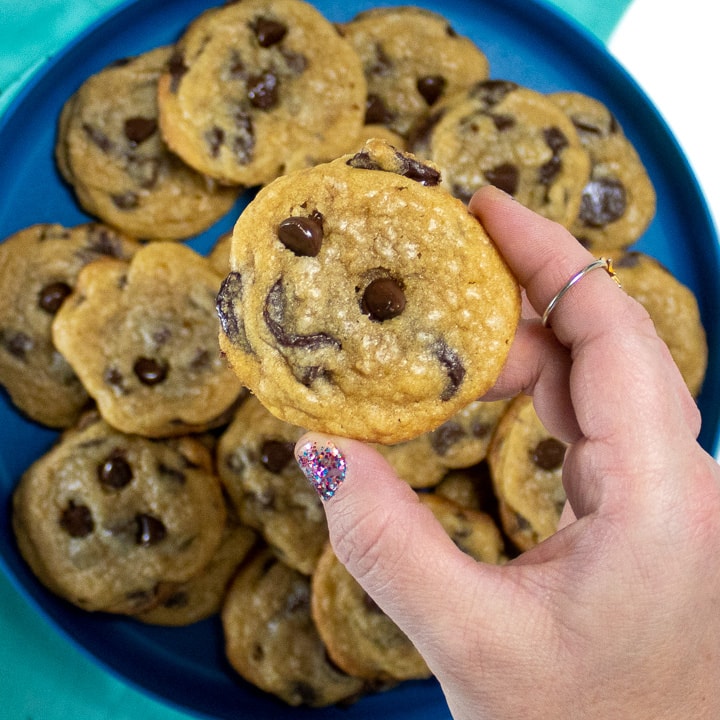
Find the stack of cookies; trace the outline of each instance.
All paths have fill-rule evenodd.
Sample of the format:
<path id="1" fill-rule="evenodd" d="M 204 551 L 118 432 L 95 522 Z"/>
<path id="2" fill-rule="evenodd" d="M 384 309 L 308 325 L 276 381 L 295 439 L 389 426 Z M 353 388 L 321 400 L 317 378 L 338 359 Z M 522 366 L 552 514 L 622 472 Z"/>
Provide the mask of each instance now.
<path id="1" fill-rule="evenodd" d="M 336 26 L 303 0 L 244 0 L 208 10 L 191 22 L 175 44 L 117 61 L 90 78 L 68 99 L 57 124 L 56 165 L 91 222 L 71 228 L 45 223 L 19 230 L 0 245 L 0 381 L 20 413 L 60 432 L 56 442 L 21 478 L 14 496 L 13 523 L 20 551 L 42 584 L 87 611 L 125 614 L 145 623 L 181 626 L 215 615 L 221 618 L 229 663 L 244 679 L 290 704 L 325 707 L 431 674 L 420 655 L 344 569 L 329 546 L 323 509 L 293 459 L 293 444 L 307 428 L 343 434 L 373 442 L 462 550 L 481 562 L 501 563 L 554 533 L 565 499 L 561 478 L 565 445 L 545 431 L 526 396 L 490 404 L 476 400 L 495 382 L 520 319 L 519 288 L 481 226 L 466 212 L 468 198 L 485 183 L 499 186 L 535 211 L 564 225 L 594 253 L 611 253 L 624 288 L 646 306 L 695 396 L 700 390 L 708 359 L 695 296 L 656 261 L 632 249 L 656 212 L 654 188 L 632 144 L 604 104 L 577 91 L 546 94 L 493 75 L 487 57 L 437 13 L 414 7 L 376 8 Z M 211 228 L 250 189 L 258 194 L 205 258 L 183 242 Z"/>

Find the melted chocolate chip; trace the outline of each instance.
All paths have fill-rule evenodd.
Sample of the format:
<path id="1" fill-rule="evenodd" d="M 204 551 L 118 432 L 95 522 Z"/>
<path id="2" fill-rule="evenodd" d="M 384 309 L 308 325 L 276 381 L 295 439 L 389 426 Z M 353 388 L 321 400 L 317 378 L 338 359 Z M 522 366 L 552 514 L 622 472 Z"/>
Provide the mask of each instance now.
<path id="1" fill-rule="evenodd" d="M 550 185 L 555 179 L 562 167 L 561 153 L 569 144 L 567 139 L 563 132 L 555 127 L 544 129 L 543 134 L 546 143 L 552 151 L 552 157 L 538 169 L 538 178 L 540 182 L 545 185 Z"/>
<path id="2" fill-rule="evenodd" d="M 171 76 L 170 87 L 170 91 L 174 93 L 178 91 L 180 83 L 184 75 L 188 72 L 189 68 L 185 63 L 183 54 L 179 51 L 175 51 L 170 58 L 168 62 L 167 69 Z"/>
<path id="3" fill-rule="evenodd" d="M 263 318 L 269 330 L 278 343 L 284 347 L 307 348 L 313 350 L 323 347 L 334 347 L 341 350 L 341 344 L 338 339 L 326 333 L 322 332 L 304 335 L 295 333 L 285 328 L 285 294 L 282 279 L 278 279 L 267 295 L 263 311 Z"/>
<path id="4" fill-rule="evenodd" d="M 590 180 L 583 189 L 579 214 L 579 218 L 585 226 L 599 228 L 618 220 L 624 215 L 626 208 L 626 194 L 624 185 L 618 180 L 610 178 L 599 178 Z"/>
<path id="5" fill-rule="evenodd" d="M 236 132 L 233 138 L 232 145 L 232 151 L 240 164 L 248 164 L 252 159 L 255 146 L 255 140 L 254 127 L 252 118 L 247 109 L 241 107 L 236 110 L 233 116 Z"/>
<path id="6" fill-rule="evenodd" d="M 418 79 L 416 85 L 418 91 L 424 99 L 428 106 L 432 106 L 442 95 L 445 90 L 447 83 L 446 79 L 442 76 L 438 75 L 425 76 Z"/>
<path id="7" fill-rule="evenodd" d="M 364 313 L 368 315 L 372 320 L 383 321 L 399 316 L 404 311 L 406 304 L 406 300 L 402 284 L 391 278 L 386 277 L 373 280 L 366 288 L 363 294 L 361 306 Z"/>
<path id="8" fill-rule="evenodd" d="M 433 347 L 434 354 L 445 370 L 448 378 L 448 383 L 441 394 L 439 399 L 446 401 L 452 398 L 457 392 L 466 374 L 466 370 L 457 352 L 452 349 L 443 341 L 438 341 Z"/>
<path id="9" fill-rule="evenodd" d="M 72 289 L 66 282 L 58 281 L 49 284 L 42 288 L 39 295 L 38 302 L 39 307 L 46 312 L 52 315 L 56 314 L 63 302 L 72 293 Z"/>
<path id="10" fill-rule="evenodd" d="M 205 133 L 205 139 L 210 151 L 211 157 L 216 158 L 219 156 L 220 150 L 225 141 L 225 133 L 223 129 L 217 126 L 214 126 Z"/>
<path id="11" fill-rule="evenodd" d="M 60 525 L 67 534 L 74 538 L 81 538 L 86 537 L 92 533 L 94 529 L 94 521 L 90 509 L 85 505 L 77 505 L 71 500 L 65 509 L 62 513 L 60 520 Z"/>
<path id="12" fill-rule="evenodd" d="M 157 130 L 158 125 L 156 119 L 138 116 L 126 119 L 124 126 L 124 133 L 126 137 L 130 142 L 131 146 L 135 147 L 143 142 L 153 135 Z"/>
<path id="13" fill-rule="evenodd" d="M 563 463 L 566 450 L 566 446 L 560 441 L 554 438 L 546 438 L 538 443 L 532 451 L 531 456 L 533 463 L 538 467 L 547 471 L 552 471 L 560 468 Z"/>
<path id="14" fill-rule="evenodd" d="M 88 225 L 88 233 L 87 237 L 88 249 L 92 252 L 105 256 L 120 258 L 124 257 L 123 247 L 122 243 L 117 235 L 109 232 L 107 228 L 96 224 Z"/>
<path id="15" fill-rule="evenodd" d="M 495 114 L 489 113 L 489 116 L 498 132 L 503 132 L 515 126 L 517 120 L 512 115 L 502 114 Z"/>
<path id="16" fill-rule="evenodd" d="M 512 196 L 517 192 L 519 179 L 519 171 L 516 165 L 509 163 L 504 163 L 484 172 L 485 177 L 490 184 L 499 188 Z"/>
<path id="17" fill-rule="evenodd" d="M 139 196 L 135 193 L 131 191 L 128 191 L 124 193 L 111 195 L 112 202 L 119 210 L 131 210 L 137 208 L 139 204 Z"/>
<path id="18" fill-rule="evenodd" d="M 259 17 L 252 23 L 251 27 L 260 46 L 266 48 L 270 47 L 282 41 L 288 32 L 287 26 L 282 23 L 270 18 L 263 17 Z"/>
<path id="19" fill-rule="evenodd" d="M 308 217 L 292 216 L 282 221 L 279 225 L 277 233 L 278 237 L 283 244 L 296 255 L 314 257 L 319 253 L 323 240 L 323 233 L 322 216 L 318 212 Z"/>
<path id="20" fill-rule="evenodd" d="M 435 430 L 430 433 L 429 438 L 431 446 L 436 454 L 442 457 L 447 454 L 452 447 L 466 436 L 464 429 L 460 424 L 454 421 L 447 421 Z"/>
<path id="21" fill-rule="evenodd" d="M 364 124 L 374 124 L 389 125 L 394 119 L 394 114 L 389 110 L 381 97 L 375 94 L 369 93 L 366 100 L 366 104 L 364 120 Z"/>
<path id="22" fill-rule="evenodd" d="M 97 473 L 100 484 L 104 487 L 115 490 L 121 489 L 127 486 L 133 480 L 133 471 L 124 453 L 120 450 L 116 449 L 98 466 Z"/>
<path id="23" fill-rule="evenodd" d="M 149 547 L 162 541 L 166 535 L 166 528 L 162 521 L 152 515 L 141 513 L 135 517 L 136 530 L 135 539 L 136 544 L 145 547 Z"/>
<path id="24" fill-rule="evenodd" d="M 441 175 L 437 170 L 399 152 L 395 153 L 398 161 L 398 169 L 389 170 L 383 167 L 366 151 L 362 151 L 351 157 L 347 162 L 348 166 L 359 169 L 395 172 L 400 175 L 408 178 L 426 186 L 435 186 L 439 184 L 441 180 Z"/>
<path id="25" fill-rule="evenodd" d="M 133 366 L 133 370 L 139 381 L 143 384 L 149 386 L 153 386 L 163 382 L 166 378 L 168 373 L 168 365 L 152 358 L 140 357 L 135 362 Z"/>
<path id="26" fill-rule="evenodd" d="M 100 130 L 86 123 L 83 123 L 82 128 L 90 140 L 102 151 L 109 154 L 114 148 L 114 143 Z"/>
<path id="27" fill-rule="evenodd" d="M 271 72 L 267 71 L 248 78 L 247 83 L 247 96 L 252 106 L 258 109 L 265 111 L 269 110 L 277 106 L 279 99 L 278 89 L 279 81 L 276 75 Z"/>
<path id="28" fill-rule="evenodd" d="M 260 461 L 263 466 L 273 474 L 279 474 L 294 458 L 294 443 L 290 442 L 270 439 L 263 442 L 260 452 Z"/>
<path id="29" fill-rule="evenodd" d="M 34 343 L 31 337 L 21 331 L 12 331 L 0 329 L 0 345 L 11 355 L 20 360 L 25 361 L 29 352 L 34 348 Z"/>
<path id="30" fill-rule="evenodd" d="M 236 272 L 231 272 L 222 282 L 216 301 L 216 311 L 220 321 L 222 330 L 231 342 L 250 352 L 251 348 L 247 339 L 243 321 L 236 311 L 236 305 L 242 300 L 243 292 L 242 276 Z"/>
<path id="31" fill-rule="evenodd" d="M 479 100 L 487 107 L 491 107 L 499 103 L 504 99 L 506 95 L 518 88 L 518 84 L 511 81 L 499 80 L 486 80 L 478 83 L 470 89 L 470 96 Z"/>

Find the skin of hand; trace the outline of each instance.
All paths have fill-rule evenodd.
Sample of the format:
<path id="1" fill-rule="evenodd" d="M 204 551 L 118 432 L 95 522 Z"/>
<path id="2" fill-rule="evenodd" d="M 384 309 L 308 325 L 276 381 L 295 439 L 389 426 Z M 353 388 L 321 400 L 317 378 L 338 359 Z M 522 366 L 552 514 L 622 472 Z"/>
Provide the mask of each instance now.
<path id="1" fill-rule="evenodd" d="M 344 460 L 344 478 L 325 506 L 334 552 L 369 594 L 412 640 L 440 682 L 455 720 L 556 720 L 562 718 L 647 720 L 720 718 L 720 485 L 719 465 L 696 443 L 701 421 L 696 406 L 645 310 L 616 286 L 606 271 L 590 272 L 562 298 L 545 329 L 537 317 L 567 280 L 594 259 L 566 230 L 526 209 L 499 190 L 488 187 L 478 191 L 469 206 L 495 242 L 526 293 L 527 308 L 503 371 L 487 400 L 528 393 L 549 432 L 569 442 L 562 478 L 569 499 L 557 533 L 504 566 L 476 563 L 456 547 L 407 484 L 398 480 L 381 456 L 361 442 L 309 433 L 297 443 L 298 456 L 329 446 Z"/>

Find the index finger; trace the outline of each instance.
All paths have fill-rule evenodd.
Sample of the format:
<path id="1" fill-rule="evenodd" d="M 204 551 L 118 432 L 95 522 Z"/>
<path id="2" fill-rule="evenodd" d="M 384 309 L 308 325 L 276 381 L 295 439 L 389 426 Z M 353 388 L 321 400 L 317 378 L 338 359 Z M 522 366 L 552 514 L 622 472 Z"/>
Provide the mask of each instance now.
<path id="1" fill-rule="evenodd" d="M 694 402 L 644 308 L 622 291 L 606 272 L 589 272 L 564 295 L 553 311 L 551 327 L 558 340 L 570 350 L 572 365 L 569 382 L 573 405 L 582 434 L 586 439 L 610 442 L 616 451 L 623 447 L 628 452 L 657 444 L 657 437 L 677 438 L 679 433 L 695 438 L 698 422 Z M 496 188 L 484 187 L 471 200 L 470 209 L 480 220 L 523 287 L 540 317 L 552 299 L 571 277 L 596 259 L 564 228 L 530 211 Z"/>

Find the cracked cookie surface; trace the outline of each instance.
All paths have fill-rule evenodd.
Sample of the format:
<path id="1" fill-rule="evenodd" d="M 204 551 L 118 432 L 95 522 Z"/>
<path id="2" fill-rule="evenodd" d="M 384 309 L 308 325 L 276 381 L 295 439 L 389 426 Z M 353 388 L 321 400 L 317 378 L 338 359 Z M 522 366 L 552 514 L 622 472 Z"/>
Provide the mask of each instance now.
<path id="1" fill-rule="evenodd" d="M 260 192 L 235 225 L 231 255 L 231 269 L 218 295 L 221 347 L 243 383 L 277 416 L 297 426 L 390 444 L 433 430 L 492 386 L 503 364 L 519 318 L 519 286 L 476 218 L 438 184 L 441 179 L 435 168 L 380 141 L 370 141 L 360 153 L 279 179 Z"/>

